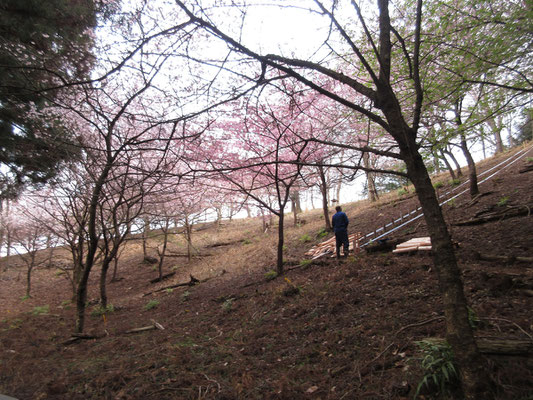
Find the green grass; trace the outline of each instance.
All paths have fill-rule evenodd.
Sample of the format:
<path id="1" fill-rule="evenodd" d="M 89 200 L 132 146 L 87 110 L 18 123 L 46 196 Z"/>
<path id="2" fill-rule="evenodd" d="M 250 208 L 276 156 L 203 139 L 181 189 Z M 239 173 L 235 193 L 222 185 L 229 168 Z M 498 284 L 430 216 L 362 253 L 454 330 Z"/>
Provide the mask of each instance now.
<path id="1" fill-rule="evenodd" d="M 497 204 L 499 207 L 503 207 L 503 206 L 507 205 L 507 204 L 509 201 L 509 197 L 505 196 L 503 197 L 499 200 Z"/>
<path id="2" fill-rule="evenodd" d="M 144 310 L 148 311 L 149 310 L 156 308 L 160 303 L 159 301 L 154 299 L 155 300 L 151 300 L 144 306 Z"/>
<path id="3" fill-rule="evenodd" d="M 305 234 L 303 235 L 298 239 L 303 243 L 305 243 L 310 241 L 313 239 L 307 234 Z"/>
<path id="4" fill-rule="evenodd" d="M 398 189 L 397 194 L 399 196 L 403 196 L 409 193 L 407 189 L 403 188 L 399 188 L 401 189 Z"/>
<path id="5" fill-rule="evenodd" d="M 328 233 L 326 229 L 325 228 L 321 228 L 316 235 L 317 239 L 318 237 L 319 239 L 324 237 L 327 236 Z"/>
<path id="6" fill-rule="evenodd" d="M 48 314 L 50 309 L 49 305 L 46 305 L 42 306 L 35 306 L 31 313 L 34 315 L 39 315 Z"/>
<path id="7" fill-rule="evenodd" d="M 277 272 L 273 270 L 269 270 L 269 271 L 265 273 L 265 279 L 268 281 L 270 281 L 274 279 L 278 276 Z"/>

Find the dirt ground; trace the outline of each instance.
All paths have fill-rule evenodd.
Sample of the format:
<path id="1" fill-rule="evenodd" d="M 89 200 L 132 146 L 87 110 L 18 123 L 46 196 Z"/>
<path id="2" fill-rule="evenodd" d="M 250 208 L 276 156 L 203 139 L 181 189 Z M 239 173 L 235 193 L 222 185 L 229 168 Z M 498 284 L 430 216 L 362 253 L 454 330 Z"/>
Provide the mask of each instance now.
<path id="1" fill-rule="evenodd" d="M 98 338 L 68 343 L 74 324 L 74 306 L 70 301 L 72 290 L 64 274 L 54 267 L 33 271 L 32 298 L 25 300 L 25 266 L 13 256 L 10 269 L 0 273 L 0 393 L 25 399 L 411 399 L 424 373 L 420 365 L 423 355 L 417 342 L 430 337 L 445 337 L 443 310 L 430 254 L 363 253 L 341 261 L 326 257 L 308 263 L 305 251 L 326 238 L 317 235 L 324 224 L 319 209 L 304 213 L 305 225 L 287 228 L 285 257 L 287 273 L 269 281 L 266 276 L 275 266 L 276 231 L 263 233 L 260 219 L 228 221 L 222 227 L 202 226 L 192 237 L 199 255 L 189 262 L 183 256 L 168 257 L 164 272 L 177 272 L 172 278 L 152 285 L 149 281 L 158 275 L 153 266 L 142 262 L 141 242 L 132 238 L 120 260 L 118 282 L 109 283 L 109 300 L 115 310 L 102 316 L 97 307 L 98 268 L 92 273 L 86 332 Z M 533 172 L 518 172 L 533 161 L 533 149 L 527 155 L 479 186 L 483 195 L 473 201 L 466 193 L 443 207 L 455 243 L 477 338 L 533 341 L 533 264 L 519 261 L 481 261 L 477 255 L 533 257 L 533 216 L 527 214 L 509 218 L 502 215 L 524 205 L 533 206 Z M 512 356 L 488 355 L 490 372 L 497 385 L 497 399 L 533 399 L 533 366 L 532 353 Z M 351 221 L 350 232 L 369 232 L 418 206 L 415 194 L 390 194 L 375 204 L 360 202 L 345 206 Z M 391 240 L 427 236 L 423 220 L 419 220 L 390 235 Z M 501 219 L 477 225 L 461 226 L 456 223 L 500 211 Z M 511 155 L 507 153 L 480 163 L 477 172 L 482 173 Z M 180 234 L 172 237 L 171 251 L 184 254 L 185 243 Z M 191 274 L 203 282 L 194 286 L 183 286 L 151 293 L 160 288 L 189 281 Z M 68 263 L 68 253 L 59 249 L 54 256 L 54 263 Z M 454 189 L 447 175 L 433 179 L 444 184 L 440 192 Z M 154 320 L 164 328 L 131 333 L 127 330 L 154 325 Z M 432 398 L 431 390 L 425 388 L 420 398 Z M 150 240 L 153 254 L 159 238 L 155 236 Z"/>

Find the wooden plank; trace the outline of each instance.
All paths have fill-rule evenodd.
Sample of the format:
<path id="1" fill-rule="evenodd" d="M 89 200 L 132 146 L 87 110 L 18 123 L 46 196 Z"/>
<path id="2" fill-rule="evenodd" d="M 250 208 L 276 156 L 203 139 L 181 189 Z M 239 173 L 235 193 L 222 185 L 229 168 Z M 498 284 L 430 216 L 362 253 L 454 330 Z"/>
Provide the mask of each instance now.
<path id="1" fill-rule="evenodd" d="M 401 253 L 413 251 L 417 251 L 418 250 L 418 246 L 411 246 L 413 247 L 398 248 L 394 250 L 393 249 L 393 253 Z"/>
<path id="2" fill-rule="evenodd" d="M 421 251 L 428 251 L 432 250 L 432 246 L 431 245 L 429 246 L 418 246 L 418 250 Z"/>

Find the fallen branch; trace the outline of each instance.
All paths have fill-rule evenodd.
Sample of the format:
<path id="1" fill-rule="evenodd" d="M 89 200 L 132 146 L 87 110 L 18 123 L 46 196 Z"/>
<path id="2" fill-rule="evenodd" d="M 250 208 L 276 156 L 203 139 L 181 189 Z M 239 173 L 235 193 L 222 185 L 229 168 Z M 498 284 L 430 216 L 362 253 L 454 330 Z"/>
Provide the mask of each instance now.
<path id="1" fill-rule="evenodd" d="M 190 276 L 190 280 L 189 282 L 181 283 L 176 284 L 160 288 L 156 290 L 143 294 L 143 298 L 154 293 L 160 292 L 169 289 L 186 286 L 193 286 L 200 283 L 204 282 L 212 278 L 212 277 L 201 280 L 201 281 L 191 275 Z"/>
<path id="2" fill-rule="evenodd" d="M 444 319 L 444 316 L 439 316 L 427 320 L 416 323 L 410 324 L 403 327 L 395 333 L 395 336 L 407 329 L 414 327 L 422 326 L 430 323 L 433 322 Z"/>
<path id="3" fill-rule="evenodd" d="M 85 340 L 98 339 L 104 336 L 95 335 L 91 335 L 82 333 L 73 333 L 69 339 L 64 342 L 63 341 L 63 345 L 68 345 L 72 344 L 81 340 Z"/>
<path id="4" fill-rule="evenodd" d="M 533 337 L 519 325 L 516 323 L 510 320 L 502 318 L 494 318 L 484 317 L 479 319 L 482 319 L 480 320 L 493 321 L 498 321 L 505 322 L 509 323 L 513 325 L 532 340 L 533 340 Z"/>
<path id="5" fill-rule="evenodd" d="M 241 243 L 242 243 L 243 240 L 241 239 L 238 240 L 226 242 L 221 242 L 208 245 L 204 246 L 207 248 L 213 248 L 225 246 Z"/>
<path id="6" fill-rule="evenodd" d="M 124 332 L 126 334 L 143 332 L 153 330 L 164 330 L 165 328 L 160 324 L 154 320 L 151 320 L 152 324 L 152 325 L 136 328 L 134 328 Z"/>

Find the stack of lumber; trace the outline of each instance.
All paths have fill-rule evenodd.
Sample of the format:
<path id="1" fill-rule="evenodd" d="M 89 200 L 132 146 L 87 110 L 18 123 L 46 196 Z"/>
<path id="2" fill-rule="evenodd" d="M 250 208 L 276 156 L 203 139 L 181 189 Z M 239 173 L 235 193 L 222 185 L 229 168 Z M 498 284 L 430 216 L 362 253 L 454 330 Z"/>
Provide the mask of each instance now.
<path id="1" fill-rule="evenodd" d="M 396 246 L 396 249 L 392 253 L 400 253 L 416 251 L 432 250 L 432 247 L 430 237 L 421 237 L 419 238 L 414 238 L 407 241 Z"/>
<path id="2" fill-rule="evenodd" d="M 308 251 L 304 254 L 311 256 L 311 259 L 314 260 L 319 258 L 327 254 L 331 254 L 332 258 L 336 256 L 336 246 L 335 235 L 333 237 L 325 241 L 320 243 L 313 247 Z M 357 254 L 360 250 L 359 243 L 362 236 L 362 233 L 357 232 L 348 236 L 350 245 L 349 251 L 353 251 Z"/>

